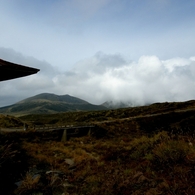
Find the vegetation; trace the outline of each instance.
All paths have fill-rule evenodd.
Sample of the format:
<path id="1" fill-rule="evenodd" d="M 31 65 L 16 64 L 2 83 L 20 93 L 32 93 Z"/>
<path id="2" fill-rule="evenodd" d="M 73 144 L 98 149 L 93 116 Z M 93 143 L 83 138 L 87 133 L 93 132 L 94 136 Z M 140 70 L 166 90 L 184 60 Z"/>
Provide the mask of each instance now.
<path id="1" fill-rule="evenodd" d="M 1 127 L 6 128 L 19 127 L 23 126 L 23 122 L 19 119 L 15 117 L 11 116 L 7 116 L 9 115 L 5 116 L 0 114 L 0 128 L 3 128 Z"/>
<path id="2" fill-rule="evenodd" d="M 0 191 L 4 194 L 69 194 L 74 195 L 78 194 L 133 195 L 155 195 L 163 194 L 172 195 L 195 194 L 195 167 L 194 116 L 195 118 L 194 104 L 171 104 L 166 103 L 162 104 L 156 104 L 146 107 L 90 112 L 70 112 L 62 114 L 48 115 L 31 115 L 18 118 L 18 120 L 29 124 L 29 131 L 23 132 L 2 132 L 0 136 L 1 141 L 0 152 L 0 168 L 1 182 Z M 97 125 L 92 134 L 87 136 L 70 138 L 67 142 L 62 142 L 56 141 L 54 137 L 48 140 L 44 139 L 41 133 L 35 132 L 32 128 L 35 122 L 47 125 L 89 124 Z M 6 187 L 18 181 L 21 181 L 18 186 Z"/>

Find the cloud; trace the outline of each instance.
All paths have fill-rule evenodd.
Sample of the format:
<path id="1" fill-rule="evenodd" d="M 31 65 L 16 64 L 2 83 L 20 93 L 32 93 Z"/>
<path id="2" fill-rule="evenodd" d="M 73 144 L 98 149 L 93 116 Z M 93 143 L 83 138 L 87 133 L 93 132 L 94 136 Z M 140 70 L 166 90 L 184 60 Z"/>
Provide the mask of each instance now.
<path id="1" fill-rule="evenodd" d="M 157 56 L 141 56 L 138 61 L 133 61 L 129 62 L 123 58 L 123 56 L 119 54 L 107 54 L 99 52 L 90 58 L 87 58 L 76 63 L 72 69 L 68 71 L 61 71 L 56 69 L 51 65 L 45 61 L 41 61 L 31 57 L 27 57 L 10 49 L 0 48 L 1 54 L 0 58 L 30 66 L 40 68 L 41 70 L 38 74 L 14 80 L 6 81 L 0 83 L 0 106 L 3 106 L 15 103 L 25 98 L 45 92 L 58 94 L 59 95 L 69 94 L 85 100 L 91 103 L 98 104 L 111 100 L 115 102 L 122 101 L 134 106 L 143 105 L 156 102 L 175 101 L 184 101 L 192 99 L 195 99 L 195 57 L 185 58 L 175 58 L 164 60 L 159 59 Z"/>
<path id="2" fill-rule="evenodd" d="M 157 56 L 141 56 L 138 62 L 132 62 L 128 63 L 123 60 L 121 56 L 115 55 L 108 55 L 101 53 L 101 55 L 97 54 L 93 57 L 77 63 L 75 68 L 73 70 L 74 73 L 67 77 L 63 74 L 56 78 L 56 85 L 60 88 L 62 92 L 71 94 L 85 99 L 93 103 L 101 103 L 107 100 L 122 101 L 128 102 L 133 105 L 142 105 L 155 102 L 172 101 L 182 101 L 195 98 L 195 94 L 194 90 L 195 84 L 194 78 L 195 70 L 195 62 L 193 57 L 188 59 L 178 58 L 169 59 L 164 61 L 159 59 Z M 118 61 L 113 67 L 113 61 L 117 62 Z M 60 83 L 67 84 L 63 87 Z"/>
<path id="3" fill-rule="evenodd" d="M 139 1 L 131 0 L 127 1 L 111 0 L 101 0 L 97 1 L 93 0 L 72 0 L 66 1 L 62 0 L 50 1 L 29 1 L 22 0 L 18 1 L 1 1 L 0 14 L 1 34 L 0 39 L 1 47 L 10 47 L 20 52 L 25 55 L 31 55 L 38 59 L 43 59 L 54 65 L 67 70 L 71 69 L 72 65 L 83 58 L 87 58 L 98 51 L 102 51 L 106 53 L 115 53 L 119 52 L 128 57 L 134 60 L 138 60 L 141 55 L 154 55 L 164 59 L 171 58 L 174 56 L 186 57 L 194 55 L 195 46 L 194 31 L 194 14 L 193 9 L 195 1 L 191 1 L 187 4 L 181 1 L 175 2 L 168 0 L 153 0 Z"/>
<path id="4" fill-rule="evenodd" d="M 163 61 L 164 66 L 168 69 L 169 73 L 170 72 L 174 71 L 176 67 L 184 67 L 189 64 L 192 62 L 190 61 L 194 61 L 192 56 L 190 59 L 180 58 L 175 58 Z"/>

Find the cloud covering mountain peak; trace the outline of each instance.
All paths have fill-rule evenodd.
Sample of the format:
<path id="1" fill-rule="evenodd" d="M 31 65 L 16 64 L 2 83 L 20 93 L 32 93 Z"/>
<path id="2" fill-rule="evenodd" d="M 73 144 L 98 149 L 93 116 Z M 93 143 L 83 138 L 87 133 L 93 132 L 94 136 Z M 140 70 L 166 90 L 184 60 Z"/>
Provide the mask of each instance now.
<path id="1" fill-rule="evenodd" d="M 175 58 L 163 60 L 154 55 L 152 56 L 144 55 L 139 58 L 138 61 L 127 61 L 121 54 L 106 54 L 102 52 L 98 52 L 92 57 L 77 62 L 73 68 L 67 71 L 55 69 L 52 65 L 44 61 L 40 61 L 31 57 L 24 57 L 21 55 L 15 55 L 16 62 L 24 63 L 33 66 L 33 62 L 36 67 L 42 70 L 36 75 L 11 81 L 4 82 L 0 83 L 1 89 L 1 107 L 15 101 L 41 93 L 46 92 L 58 94 L 69 94 L 87 101 L 94 104 L 100 104 L 106 101 L 130 102 L 134 106 L 157 102 L 174 101 L 183 101 L 193 99 L 195 99 L 195 57 L 183 58 Z M 6 103 L 5 99 L 9 100 Z"/>

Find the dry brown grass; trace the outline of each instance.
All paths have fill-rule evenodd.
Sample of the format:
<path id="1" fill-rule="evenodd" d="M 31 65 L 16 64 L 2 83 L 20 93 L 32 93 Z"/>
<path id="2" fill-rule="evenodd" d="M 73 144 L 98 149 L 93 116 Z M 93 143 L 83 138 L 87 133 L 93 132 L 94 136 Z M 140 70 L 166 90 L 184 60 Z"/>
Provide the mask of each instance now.
<path id="1" fill-rule="evenodd" d="M 121 137 L 117 139 L 101 140 L 96 140 L 91 137 L 75 138 L 66 143 L 55 142 L 35 143 L 24 142 L 23 147 L 34 160 L 33 163 L 35 162 L 40 163 L 44 161 L 45 164 L 51 165 L 56 169 L 60 170 L 66 173 L 69 183 L 74 187 L 66 190 L 71 194 L 77 193 L 80 194 L 185 194 L 183 193 L 193 194 L 195 190 L 193 182 L 194 176 L 193 172 L 195 161 L 195 147 L 189 145 L 189 143 L 185 141 L 183 136 L 178 135 L 176 139 L 171 137 L 165 132 L 161 132 L 150 137 L 144 136 L 127 141 L 123 141 Z M 66 157 L 74 160 L 75 164 L 74 170 L 69 170 L 69 166 L 65 161 Z"/>
<path id="2" fill-rule="evenodd" d="M 64 193 L 73 195 L 78 194 L 103 194 L 107 195 L 111 194 L 122 195 L 148 195 L 163 194 L 172 195 L 195 194 L 195 144 L 193 128 L 194 126 L 194 112 L 190 111 L 164 114 L 171 108 L 169 104 L 165 102 L 164 107 L 157 104 L 153 105 L 149 108 L 143 107 L 139 109 L 125 110 L 127 109 L 113 111 L 76 113 L 74 117 L 72 112 L 61 118 L 57 115 L 53 118 L 44 116 L 44 120 L 48 122 L 54 121 L 61 125 L 66 119 L 66 122 L 71 122 L 75 119 L 77 123 L 85 119 L 89 122 L 94 121 L 103 129 L 106 130 L 106 134 L 100 138 L 93 135 L 79 138 L 72 138 L 68 141 L 64 143 L 55 141 L 50 141 L 42 140 L 42 137 L 31 136 L 36 132 L 27 132 L 24 134 L 14 134 L 12 139 L 19 140 L 21 149 L 25 151 L 26 156 L 23 158 L 27 160 L 29 169 L 34 166 L 40 169 L 55 170 L 59 170 L 64 173 L 66 177 L 60 180 L 60 184 L 53 181 L 57 181 L 54 174 L 46 183 L 44 194 L 55 187 L 62 187 L 59 185 L 66 183 Z M 35 191 L 44 193 L 39 179 L 34 180 L 32 175 L 27 173 L 22 179 L 26 182 L 26 187 L 23 182 L 20 193 L 30 193 Z M 144 114 L 152 114 L 159 113 L 158 108 L 165 113 L 151 117 L 144 117 Z M 123 117 L 129 117 L 134 115 L 142 116 L 134 119 L 123 119 Z M 175 109 L 181 108 L 177 103 L 171 106 Z M 98 120 L 105 120 L 106 117 L 109 121 L 100 123 Z M 71 166 L 66 159 L 72 160 L 74 162 Z M 185 130 L 187 124 L 189 128 Z M 69 115 L 70 121 L 67 120 Z"/>
<path id="3" fill-rule="evenodd" d="M 31 194 L 36 191 L 39 187 L 38 182 L 39 184 L 40 176 L 41 175 L 38 175 L 35 177 L 30 174 L 31 173 L 26 173 L 25 177 L 22 178 L 22 180 L 21 184 L 15 192 L 17 194 L 22 195 Z"/>

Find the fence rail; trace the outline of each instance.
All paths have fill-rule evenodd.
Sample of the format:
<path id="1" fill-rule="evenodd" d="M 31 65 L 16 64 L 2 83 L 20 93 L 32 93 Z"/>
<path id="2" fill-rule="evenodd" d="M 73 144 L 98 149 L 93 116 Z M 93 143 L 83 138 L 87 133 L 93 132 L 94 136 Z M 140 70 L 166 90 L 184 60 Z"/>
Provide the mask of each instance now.
<path id="1" fill-rule="evenodd" d="M 63 130 L 68 129 L 80 129 L 89 128 L 93 128 L 96 126 L 92 125 L 84 125 L 78 126 L 68 125 L 64 126 L 65 125 L 61 126 L 36 126 L 33 128 L 37 131 L 42 130 L 60 130 L 65 129 Z"/>

